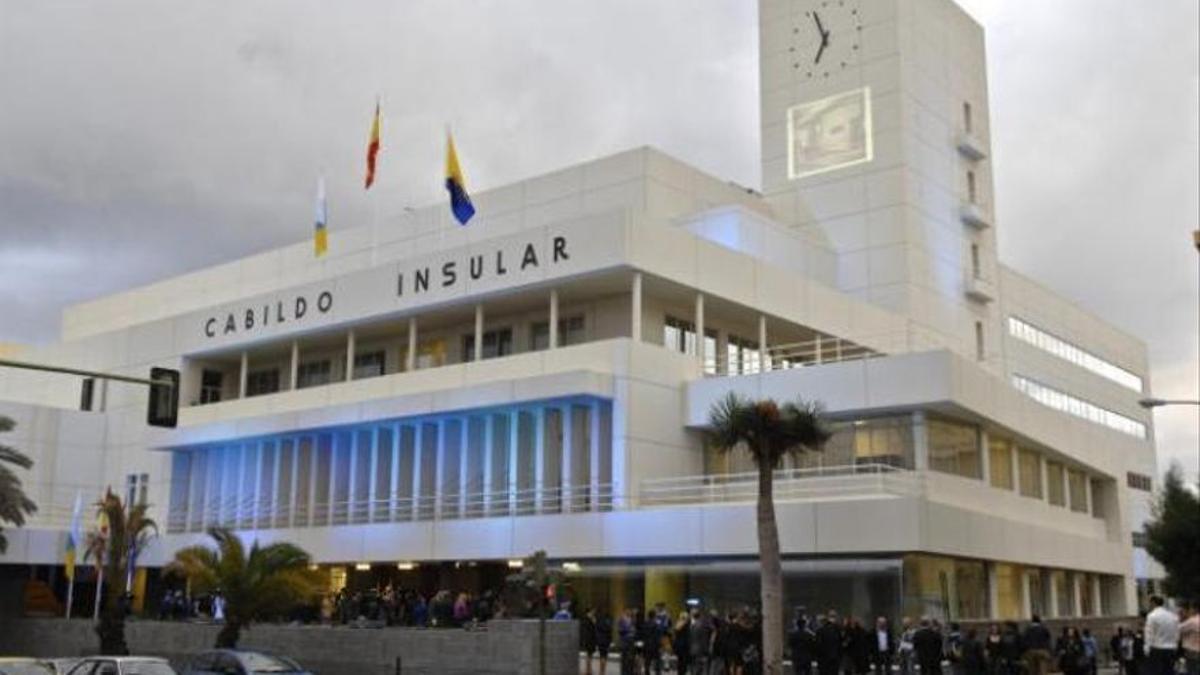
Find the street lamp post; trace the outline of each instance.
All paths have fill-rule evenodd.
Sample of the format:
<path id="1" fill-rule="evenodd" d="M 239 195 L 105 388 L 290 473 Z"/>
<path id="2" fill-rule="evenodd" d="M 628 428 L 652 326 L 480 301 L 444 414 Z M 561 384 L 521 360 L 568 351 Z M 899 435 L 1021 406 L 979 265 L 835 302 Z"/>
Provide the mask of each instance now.
<path id="1" fill-rule="evenodd" d="M 1185 405 L 1200 406 L 1200 400 L 1171 400 L 1155 398 L 1146 398 L 1138 401 L 1138 404 L 1145 409 L 1149 409 L 1166 406 L 1177 405 Z"/>

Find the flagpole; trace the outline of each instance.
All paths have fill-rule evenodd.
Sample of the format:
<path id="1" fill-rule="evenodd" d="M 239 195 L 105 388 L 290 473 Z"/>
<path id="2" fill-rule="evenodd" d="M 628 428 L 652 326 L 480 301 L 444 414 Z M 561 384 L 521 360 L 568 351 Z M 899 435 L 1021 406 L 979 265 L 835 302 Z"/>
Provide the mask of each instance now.
<path id="1" fill-rule="evenodd" d="M 101 597 L 101 591 L 103 583 L 103 566 L 96 568 L 98 569 L 97 576 L 97 584 L 95 602 L 93 620 L 98 621 L 100 611 Z"/>
<path id="2" fill-rule="evenodd" d="M 66 614 L 65 618 L 70 619 L 72 610 L 73 600 L 74 580 L 74 576 L 69 580 L 66 604 Z"/>

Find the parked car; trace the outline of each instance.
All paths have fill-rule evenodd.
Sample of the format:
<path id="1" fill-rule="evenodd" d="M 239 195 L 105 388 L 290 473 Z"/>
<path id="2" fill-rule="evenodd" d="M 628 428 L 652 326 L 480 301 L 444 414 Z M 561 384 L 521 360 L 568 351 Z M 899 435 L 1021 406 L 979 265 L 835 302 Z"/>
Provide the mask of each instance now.
<path id="1" fill-rule="evenodd" d="M 192 658 L 184 675 L 255 675 L 263 673 L 298 675 L 312 675 L 293 660 L 283 657 L 262 652 L 246 650 L 230 650 L 223 649 L 204 652 Z"/>
<path id="2" fill-rule="evenodd" d="M 66 675 L 79 662 L 79 658 L 54 658 L 47 660 L 47 663 L 52 666 L 56 675 Z"/>
<path id="3" fill-rule="evenodd" d="M 0 675 L 57 675 L 55 668 L 48 661 L 29 658 L 10 658 L 0 657 Z"/>
<path id="4" fill-rule="evenodd" d="M 166 659 L 151 657 L 104 657 L 98 656 L 83 658 L 69 670 L 67 675 L 178 675 Z"/>

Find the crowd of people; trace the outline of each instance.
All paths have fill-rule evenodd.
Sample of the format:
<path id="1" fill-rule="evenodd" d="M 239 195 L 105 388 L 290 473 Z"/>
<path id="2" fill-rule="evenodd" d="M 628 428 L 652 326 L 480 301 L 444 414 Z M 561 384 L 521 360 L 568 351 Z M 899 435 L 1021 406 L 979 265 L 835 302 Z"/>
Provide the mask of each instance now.
<path id="1" fill-rule="evenodd" d="M 1155 597 L 1142 625 L 1133 631 L 1120 626 L 1107 644 L 1107 654 L 1089 628 L 1062 627 L 1056 636 L 1036 615 L 1023 627 L 1012 621 L 991 624 L 985 629 L 924 618 L 918 621 L 905 617 L 895 629 L 886 617 L 879 617 L 869 628 L 857 617 L 840 617 L 835 610 L 812 618 L 803 607 L 797 610 L 788 631 L 787 650 L 795 675 L 861 675 L 898 671 L 900 675 L 988 675 L 1096 675 L 1102 660 L 1116 665 L 1120 675 L 1200 675 L 1200 608 L 1185 608 L 1183 621 L 1167 608 L 1161 597 Z M 761 620 L 751 608 L 725 614 L 693 608 L 673 618 L 661 603 L 648 612 L 628 608 L 614 622 L 601 611 L 587 610 L 580 618 L 581 649 L 586 656 L 586 673 L 606 675 L 610 651 L 614 646 L 619 657 L 621 675 L 647 675 L 666 671 L 698 675 L 754 675 L 761 672 Z M 563 608 L 555 618 L 571 618 Z"/>
<path id="2" fill-rule="evenodd" d="M 1151 598 L 1152 610 L 1134 627 L 1119 626 L 1103 647 L 1088 628 L 1062 627 L 1056 636 L 1036 615 L 1023 627 L 1012 621 L 982 626 L 940 622 L 928 617 L 915 621 L 905 616 L 895 628 L 885 616 L 867 624 L 853 616 L 842 617 L 834 610 L 813 617 L 803 608 L 797 609 L 788 627 L 786 651 L 795 675 L 863 675 L 896 671 L 904 675 L 994 675 L 1096 675 L 1101 661 L 1116 665 L 1119 675 L 1200 675 L 1200 607 L 1184 608 L 1182 618 L 1167 609 L 1161 596 Z M 585 655 L 587 674 L 607 675 L 609 660 L 616 659 L 620 675 L 647 675 L 668 672 L 696 675 L 757 675 L 762 666 L 762 622 L 754 608 L 723 612 L 694 606 L 673 616 L 662 602 L 647 610 L 630 608 L 613 617 L 597 607 L 574 613 L 570 601 L 556 603 L 552 620 L 579 620 L 580 648 Z M 378 627 L 473 628 L 495 618 L 527 616 L 529 607 L 508 609 L 505 594 L 439 591 L 430 595 L 390 585 L 366 590 L 340 592 L 323 598 L 319 607 L 301 608 L 296 615 L 282 618 L 301 622 Z M 218 622 L 223 619 L 225 601 L 219 592 L 194 599 L 179 590 L 167 590 L 160 603 L 159 618 L 185 620 L 203 616 Z"/>

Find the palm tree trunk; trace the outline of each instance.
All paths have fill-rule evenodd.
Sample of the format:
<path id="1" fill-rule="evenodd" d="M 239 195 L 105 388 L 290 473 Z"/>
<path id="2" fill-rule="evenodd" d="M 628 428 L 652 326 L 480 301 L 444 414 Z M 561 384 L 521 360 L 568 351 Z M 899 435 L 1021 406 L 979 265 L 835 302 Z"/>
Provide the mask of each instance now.
<path id="1" fill-rule="evenodd" d="M 782 675 L 783 639 L 782 604 L 782 575 L 779 538 L 773 499 L 773 467 L 764 461 L 759 463 L 759 492 L 757 506 L 757 521 L 761 571 L 761 591 L 763 646 L 763 674 L 768 675 Z"/>

